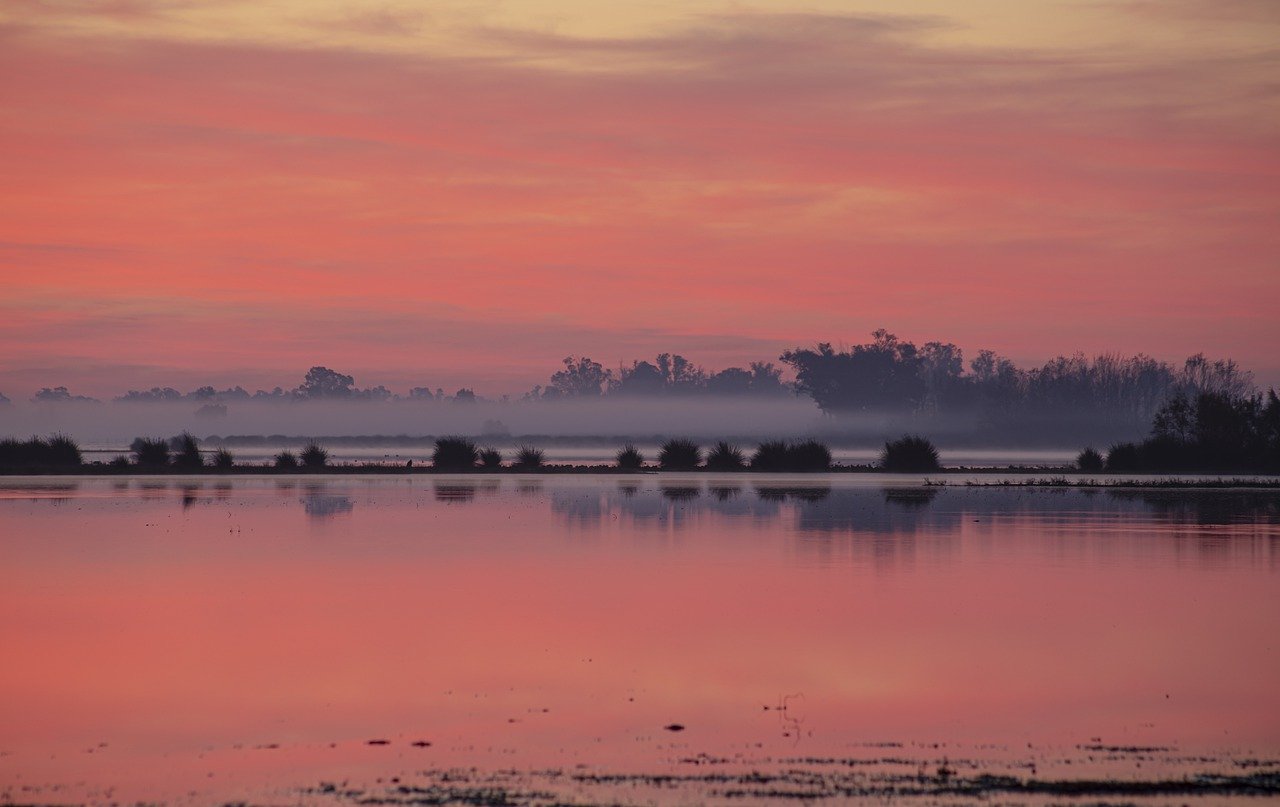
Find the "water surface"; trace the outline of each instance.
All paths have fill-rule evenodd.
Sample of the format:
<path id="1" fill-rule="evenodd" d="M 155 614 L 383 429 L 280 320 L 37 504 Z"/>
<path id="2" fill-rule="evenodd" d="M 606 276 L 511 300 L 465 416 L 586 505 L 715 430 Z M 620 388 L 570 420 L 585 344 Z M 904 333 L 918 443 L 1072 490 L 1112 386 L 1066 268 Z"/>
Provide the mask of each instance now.
<path id="1" fill-rule="evenodd" d="M 919 487 L 914 479 L 873 476 L 732 477 L 694 474 L 592 477 L 324 477 L 4 480 L 0 490 L 0 801 L 424 801 L 498 793 L 517 801 L 713 801 L 811 796 L 946 800 L 974 796 L 1037 803 L 1064 797 L 1044 782 L 1109 782 L 1095 800 L 1223 800 L 1280 773 L 1280 494 L 1253 490 L 1147 491 Z M 1179 793 L 1134 789 L 1190 777 L 1224 777 L 1225 788 Z"/>

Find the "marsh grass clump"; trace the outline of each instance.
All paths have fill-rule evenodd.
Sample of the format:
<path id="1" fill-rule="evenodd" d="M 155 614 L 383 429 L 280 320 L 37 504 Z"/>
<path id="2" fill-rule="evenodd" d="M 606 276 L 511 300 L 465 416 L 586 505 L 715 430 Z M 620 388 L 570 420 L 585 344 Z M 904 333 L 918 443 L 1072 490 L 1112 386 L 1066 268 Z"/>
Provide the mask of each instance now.
<path id="1" fill-rule="evenodd" d="M 643 466 L 644 458 L 640 451 L 632 444 L 627 443 L 623 448 L 619 450 L 615 457 L 617 467 L 622 470 L 629 471 L 635 471 L 640 470 Z"/>
<path id="2" fill-rule="evenodd" d="M 513 467 L 523 470 L 534 470 L 543 467 L 545 459 L 545 454 L 543 450 L 529 446 L 520 446 L 517 451 L 515 462 Z"/>
<path id="3" fill-rule="evenodd" d="M 234 458 L 230 451 L 224 448 L 220 448 L 214 454 L 212 460 L 212 465 L 215 469 L 222 470 L 230 470 L 234 465 Z"/>
<path id="4" fill-rule="evenodd" d="M 664 470 L 695 470 L 701 462 L 702 458 L 701 451 L 698 445 L 690 440 L 682 438 L 673 438 L 666 441 L 661 447 L 659 455 L 659 466 Z"/>
<path id="5" fill-rule="evenodd" d="M 162 438 L 151 438 L 139 437 L 131 442 L 130 448 L 135 464 L 141 467 L 160 468 L 168 466 L 170 459 L 170 450 L 168 442 Z"/>
<path id="6" fill-rule="evenodd" d="M 292 470 L 299 468 L 299 462 L 297 456 L 291 451 L 285 450 L 275 455 L 273 462 L 274 466 L 277 470 Z"/>
<path id="7" fill-rule="evenodd" d="M 829 469 L 831 462 L 831 453 L 828 447 L 819 441 L 810 439 L 796 444 L 790 444 L 784 441 L 767 441 L 759 445 L 751 460 L 751 469 L 772 472 L 824 471 Z"/>
<path id="8" fill-rule="evenodd" d="M 707 470 L 724 471 L 730 471 L 743 470 L 747 464 L 743 453 L 740 448 L 725 441 L 718 441 L 706 457 L 706 466 Z"/>
<path id="9" fill-rule="evenodd" d="M 768 471 L 781 471 L 786 470 L 789 451 L 789 445 L 784 441 L 767 441 L 759 444 L 751 459 L 750 465 L 753 470 Z"/>
<path id="10" fill-rule="evenodd" d="M 196 438 L 187 431 L 169 440 L 169 447 L 172 454 L 172 462 L 175 467 L 190 469 L 203 467 L 204 463 Z"/>
<path id="11" fill-rule="evenodd" d="M 941 470 L 938 451 L 931 441 L 921 435 L 905 435 L 897 440 L 886 442 L 878 462 L 884 470 L 894 472 L 917 473 Z"/>
<path id="12" fill-rule="evenodd" d="M 303 450 L 300 455 L 300 459 L 303 466 L 308 469 L 315 470 L 322 469 L 328 464 L 329 456 L 328 452 L 315 442 L 310 442 Z"/>
<path id="13" fill-rule="evenodd" d="M 482 467 L 486 469 L 495 470 L 502 467 L 502 457 L 500 452 L 494 448 L 485 448 L 479 452 L 479 460 Z"/>
<path id="14" fill-rule="evenodd" d="M 435 469 L 456 471 L 473 469 L 480 460 L 479 450 L 472 440 L 461 437 L 443 437 L 435 440 L 432 462 Z"/>
<path id="15" fill-rule="evenodd" d="M 1078 470 L 1082 472 L 1094 473 L 1103 471 L 1104 467 L 1104 459 L 1100 452 L 1091 447 L 1086 447 L 1077 457 L 1075 463 Z"/>
<path id="16" fill-rule="evenodd" d="M 78 444 L 69 436 L 62 434 L 55 434 L 47 439 L 36 437 L 21 441 L 11 438 L 0 440 L 0 466 L 9 467 L 79 467 L 83 462 Z"/>
<path id="17" fill-rule="evenodd" d="M 128 456 L 120 455 L 115 457 L 108 462 L 109 467 L 118 469 L 130 467 L 130 462 Z"/>
<path id="18" fill-rule="evenodd" d="M 1135 472 L 1141 470 L 1144 463 L 1141 450 L 1136 443 L 1117 443 L 1110 447 L 1104 465 L 1106 471 L 1113 472 Z"/>
<path id="19" fill-rule="evenodd" d="M 832 456 L 828 446 L 816 440 L 811 439 L 791 446 L 788 453 L 788 459 L 791 470 L 800 471 L 825 471 L 829 469 L 832 461 Z"/>

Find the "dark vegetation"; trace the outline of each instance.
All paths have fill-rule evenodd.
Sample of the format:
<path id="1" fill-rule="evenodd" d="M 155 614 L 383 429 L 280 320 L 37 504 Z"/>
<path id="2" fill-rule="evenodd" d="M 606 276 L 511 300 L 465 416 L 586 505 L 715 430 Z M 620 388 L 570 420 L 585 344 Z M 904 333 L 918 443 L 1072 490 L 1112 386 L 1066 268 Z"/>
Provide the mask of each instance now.
<path id="1" fill-rule="evenodd" d="M 706 469 L 716 471 L 735 471 L 744 469 L 746 465 L 746 459 L 740 448 L 725 441 L 719 441 L 706 456 Z"/>
<path id="2" fill-rule="evenodd" d="M 231 452 L 224 448 L 220 448 L 213 454 L 212 467 L 223 471 L 230 470 L 234 467 L 234 458 Z"/>
<path id="3" fill-rule="evenodd" d="M 1104 470 L 1105 463 L 1102 454 L 1092 447 L 1086 447 L 1077 457 L 1076 462 L 1076 466 L 1079 471 L 1089 473 L 1095 473 Z"/>
<path id="4" fill-rule="evenodd" d="M 286 450 L 276 454 L 273 462 L 275 469 L 285 471 L 294 470 L 299 467 L 299 461 L 297 455 L 290 451 Z"/>
<path id="5" fill-rule="evenodd" d="M 462 437 L 444 437 L 435 440 L 432 462 L 434 467 L 441 470 L 459 471 L 473 469 L 480 460 L 480 454 L 476 445 L 472 440 Z"/>
<path id="6" fill-rule="evenodd" d="M 660 468 L 664 470 L 688 471 L 697 469 L 702 460 L 700 447 L 692 441 L 684 438 L 674 438 L 668 440 L 661 446 L 658 459 Z"/>
<path id="7" fill-rule="evenodd" d="M 619 450 L 615 457 L 617 466 L 620 470 L 627 471 L 637 471 L 643 468 L 644 458 L 640 451 L 633 445 L 629 443 Z"/>
<path id="8" fill-rule="evenodd" d="M 152 438 L 138 437 L 130 444 L 130 450 L 136 465 L 145 468 L 163 468 L 168 466 L 170 459 L 170 450 L 168 441 L 161 438 Z"/>
<path id="9" fill-rule="evenodd" d="M 35 437 L 20 441 L 12 438 L 0 440 L 0 467 L 35 470 L 48 468 L 52 469 L 75 468 L 81 466 L 82 458 L 78 445 L 66 435 L 54 435 L 48 438 Z"/>
<path id="10" fill-rule="evenodd" d="M 832 418 L 830 429 L 854 429 L 859 413 L 892 418 L 892 431 L 924 431 L 981 442 L 1059 444 L 1064 439 L 1098 443 L 1128 440 L 1145 431 L 1161 405 L 1179 395 L 1193 401 L 1200 393 L 1220 393 L 1236 399 L 1254 394 L 1253 377 L 1231 360 L 1212 360 L 1199 353 L 1176 365 L 1143 355 L 1125 356 L 1113 354 L 1058 356 L 1036 367 L 1022 367 L 988 349 L 969 358 L 952 342 L 932 341 L 917 345 L 882 329 L 872 332 L 870 341 L 839 349 L 828 342 L 784 351 L 775 363 L 761 360 L 712 372 L 673 351 L 609 369 L 585 356 L 567 356 L 547 380 L 519 398 L 527 402 L 612 398 L 767 397 L 806 396 Z M 465 405 L 484 399 L 468 386 L 448 395 L 441 387 L 416 386 L 399 395 L 381 385 L 361 389 L 353 376 L 322 366 L 310 367 L 296 387 L 249 392 L 240 385 L 221 389 L 208 384 L 185 393 L 169 386 L 130 391 L 114 400 L 127 403 L 188 402 L 206 419 L 227 414 L 227 405 L 240 401 L 426 401 Z M 59 386 L 42 388 L 31 400 L 49 405 L 97 401 Z M 783 381 L 784 368 L 794 373 L 794 381 Z"/>
<path id="11" fill-rule="evenodd" d="M 941 470 L 938 450 L 927 438 L 917 435 L 905 435 L 897 440 L 886 442 L 880 456 L 879 464 L 884 470 L 892 472 L 919 473 Z"/>
<path id="12" fill-rule="evenodd" d="M 197 440 L 189 433 L 185 432 L 178 436 L 173 438 L 169 441 L 169 448 L 172 455 L 172 464 L 177 468 L 188 470 L 203 468 L 204 464 Z"/>
<path id="13" fill-rule="evenodd" d="M 479 460 L 482 467 L 486 469 L 493 470 L 498 469 L 502 467 L 502 458 L 501 454 L 497 449 L 491 448 L 485 448 L 479 452 Z"/>
<path id="14" fill-rule="evenodd" d="M 1177 395 L 1163 405 L 1154 418 L 1150 436 L 1139 443 L 1120 443 L 1112 446 L 1106 458 L 1105 469 L 1112 472 L 1193 472 L 1216 473 L 1229 472 L 1280 473 L 1280 400 L 1273 389 L 1265 395 L 1234 395 L 1223 392 L 1202 392 L 1194 396 Z"/>
<path id="15" fill-rule="evenodd" d="M 513 467 L 520 470 L 525 471 L 535 470 L 543 467 L 545 459 L 545 454 L 543 450 L 529 446 L 519 446 Z"/>
<path id="16" fill-rule="evenodd" d="M 303 466 L 310 470 L 315 470 L 324 468 L 328 464 L 329 456 L 328 452 L 314 441 L 307 445 L 300 454 L 300 459 Z"/>
<path id="17" fill-rule="evenodd" d="M 814 440 L 809 440 L 794 444 L 783 441 L 769 441 L 760 444 L 751 459 L 750 465 L 753 470 L 775 472 L 816 471 L 827 470 L 831 464 L 831 452 L 825 445 Z"/>

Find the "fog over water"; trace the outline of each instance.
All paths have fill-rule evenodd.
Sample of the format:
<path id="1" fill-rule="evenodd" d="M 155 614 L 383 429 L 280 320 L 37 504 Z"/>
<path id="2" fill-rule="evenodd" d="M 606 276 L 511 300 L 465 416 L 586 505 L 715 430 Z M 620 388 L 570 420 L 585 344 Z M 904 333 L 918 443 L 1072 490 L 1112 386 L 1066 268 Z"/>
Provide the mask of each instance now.
<path id="1" fill-rule="evenodd" d="M 15 402 L 0 409 L 0 436 L 19 437 L 65 432 L 91 451 L 125 449 L 136 436 L 167 437 L 187 431 L 204 441 L 206 449 L 222 442 L 205 438 L 266 437 L 253 445 L 257 448 L 288 445 L 286 438 L 380 436 L 418 438 L 445 435 L 468 435 L 497 447 L 514 446 L 524 438 L 538 438 L 549 450 L 549 459 L 564 461 L 606 460 L 623 440 L 651 446 L 670 436 L 687 436 L 706 442 L 721 439 L 737 440 L 747 449 L 760 439 L 818 437 L 837 449 L 837 460 L 872 457 L 884 441 L 909 432 L 926 434 L 941 446 L 977 451 L 1019 448 L 1033 461 L 1049 461 L 1074 455 L 1087 441 L 1076 429 L 1052 430 L 1054 418 L 1046 416 L 1046 428 L 1034 434 L 994 434 L 972 415 L 930 416 L 895 413 L 824 415 L 808 397 L 761 398 L 700 396 L 696 398 L 600 398 L 584 401 L 523 402 L 381 401 L 248 401 L 227 403 L 223 414 L 200 414 L 201 405 L 190 401 L 166 403 Z M 1100 425 L 1094 442 L 1139 437 Z M 352 461 L 399 456 L 396 451 L 350 453 Z M 593 450 L 557 454 L 556 445 L 596 446 Z M 395 444 L 384 439 L 367 443 L 382 448 Z M 225 444 L 245 448 L 252 444 L 232 439 Z M 345 447 L 333 446 L 341 460 Z M 346 440 L 347 448 L 360 442 Z"/>

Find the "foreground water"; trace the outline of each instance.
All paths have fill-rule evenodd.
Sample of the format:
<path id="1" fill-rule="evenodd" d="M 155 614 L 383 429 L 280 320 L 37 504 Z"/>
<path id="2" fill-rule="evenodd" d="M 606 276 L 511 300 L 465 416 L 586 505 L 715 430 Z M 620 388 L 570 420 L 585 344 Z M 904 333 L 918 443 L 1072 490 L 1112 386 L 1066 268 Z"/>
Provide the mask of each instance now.
<path id="1" fill-rule="evenodd" d="M 937 803 L 955 801 L 1209 803 L 1280 791 L 1280 495 L 1274 491 L 1148 491 L 918 487 L 915 480 L 872 476 L 786 477 L 637 476 L 4 480 L 0 489 L 0 802 L 486 803 L 521 802 L 691 803 L 819 797 Z"/>

